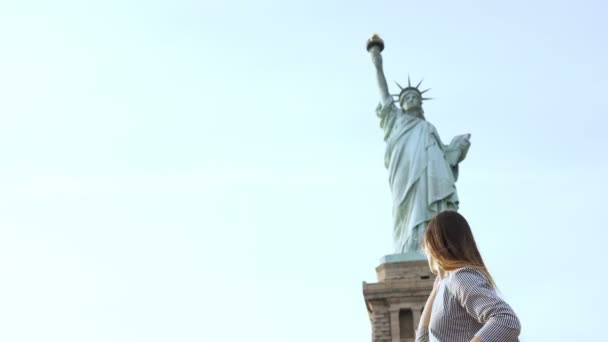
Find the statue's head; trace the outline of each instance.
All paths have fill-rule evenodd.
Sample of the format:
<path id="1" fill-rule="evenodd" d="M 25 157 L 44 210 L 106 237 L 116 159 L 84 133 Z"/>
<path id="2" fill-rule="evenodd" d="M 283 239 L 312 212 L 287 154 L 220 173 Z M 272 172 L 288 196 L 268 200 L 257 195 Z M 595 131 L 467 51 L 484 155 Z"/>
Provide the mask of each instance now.
<path id="1" fill-rule="evenodd" d="M 413 90 L 409 90 L 411 91 L 402 92 L 399 97 L 399 102 L 401 107 L 404 111 L 408 111 L 416 109 L 422 110 L 422 97 L 419 92 Z"/>
<path id="2" fill-rule="evenodd" d="M 407 112 L 416 111 L 420 112 L 421 116 L 423 114 L 422 101 L 431 99 L 423 97 L 423 94 L 431 89 L 427 89 L 422 91 L 418 88 L 422 82 L 422 79 L 415 87 L 411 85 L 411 83 L 409 76 L 408 77 L 408 86 L 404 88 L 395 82 L 399 87 L 402 91 L 397 95 L 398 97 L 399 103 L 402 109 Z"/>
<path id="3" fill-rule="evenodd" d="M 467 221 L 462 215 L 455 211 L 451 210 L 441 212 L 431 219 L 422 237 L 421 246 L 422 250 L 427 254 L 430 268 L 433 273 L 440 275 L 463 267 L 467 267 L 475 269 L 481 272 L 488 280 L 494 286 L 493 280 L 486 268 L 475 242 L 471 229 Z"/>

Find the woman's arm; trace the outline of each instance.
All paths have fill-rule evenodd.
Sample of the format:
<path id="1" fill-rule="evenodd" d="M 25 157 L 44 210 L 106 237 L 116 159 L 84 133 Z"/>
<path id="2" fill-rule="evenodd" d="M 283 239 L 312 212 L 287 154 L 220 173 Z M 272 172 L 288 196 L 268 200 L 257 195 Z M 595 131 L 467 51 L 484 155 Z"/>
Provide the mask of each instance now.
<path id="1" fill-rule="evenodd" d="M 416 335 L 416 342 L 428 342 L 429 340 L 428 326 L 429 324 L 432 311 L 432 306 L 438 291 L 439 284 L 441 280 L 441 276 L 437 276 L 435 280 L 433 288 L 427 300 L 422 313 L 418 327 Z"/>
<path id="2" fill-rule="evenodd" d="M 482 273 L 473 269 L 467 268 L 463 268 L 451 275 L 452 279 L 448 282 L 448 290 L 452 292 L 466 311 L 470 315 L 483 325 L 481 329 L 475 334 L 475 338 L 470 342 L 501 341 L 513 341 L 518 337 L 521 329 L 519 320 L 510 306 L 500 298 Z"/>

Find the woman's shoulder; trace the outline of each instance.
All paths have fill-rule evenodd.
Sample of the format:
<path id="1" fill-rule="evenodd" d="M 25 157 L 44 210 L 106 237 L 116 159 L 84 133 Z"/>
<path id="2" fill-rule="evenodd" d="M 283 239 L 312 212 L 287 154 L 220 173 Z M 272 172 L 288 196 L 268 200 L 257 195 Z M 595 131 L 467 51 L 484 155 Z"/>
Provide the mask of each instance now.
<path id="1" fill-rule="evenodd" d="M 467 288 L 473 286 L 478 286 L 483 284 L 490 283 L 482 272 L 472 267 L 463 267 L 452 271 L 448 272 L 446 282 L 449 289 L 456 292 L 464 288 Z"/>
<path id="2" fill-rule="evenodd" d="M 483 276 L 483 273 L 479 270 L 474 267 L 470 267 L 466 266 L 465 267 L 461 267 L 454 270 L 448 272 L 448 276 L 456 277 L 460 277 L 470 275 L 476 275 Z"/>

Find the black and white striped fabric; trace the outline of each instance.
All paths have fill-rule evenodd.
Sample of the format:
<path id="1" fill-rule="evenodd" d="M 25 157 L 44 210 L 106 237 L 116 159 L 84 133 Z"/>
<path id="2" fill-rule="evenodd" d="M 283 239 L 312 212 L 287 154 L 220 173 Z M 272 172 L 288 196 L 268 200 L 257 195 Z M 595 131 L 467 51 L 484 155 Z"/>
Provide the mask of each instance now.
<path id="1" fill-rule="evenodd" d="M 437 294 L 433 303 L 430 320 L 428 328 L 420 325 L 416 333 L 416 342 L 470 342 L 475 335 L 479 336 L 483 342 L 517 342 L 520 331 L 520 323 L 516 315 L 509 305 L 500 298 L 482 273 L 472 268 L 462 268 L 451 272 L 440 282 Z"/>

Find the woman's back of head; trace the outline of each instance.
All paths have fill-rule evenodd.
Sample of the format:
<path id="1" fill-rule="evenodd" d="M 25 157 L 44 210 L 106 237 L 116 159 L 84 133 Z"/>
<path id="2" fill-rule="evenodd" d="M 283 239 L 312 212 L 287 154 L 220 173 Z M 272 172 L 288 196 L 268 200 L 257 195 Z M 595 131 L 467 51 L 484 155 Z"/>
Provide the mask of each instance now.
<path id="1" fill-rule="evenodd" d="M 436 215 L 429 223 L 422 240 L 422 248 L 428 253 L 431 269 L 435 272 L 449 272 L 464 267 L 470 267 L 478 270 L 484 274 L 492 285 L 495 286 L 494 282 L 487 269 L 479 252 L 470 227 L 467 221 L 462 215 L 455 211 L 447 210 Z"/>

